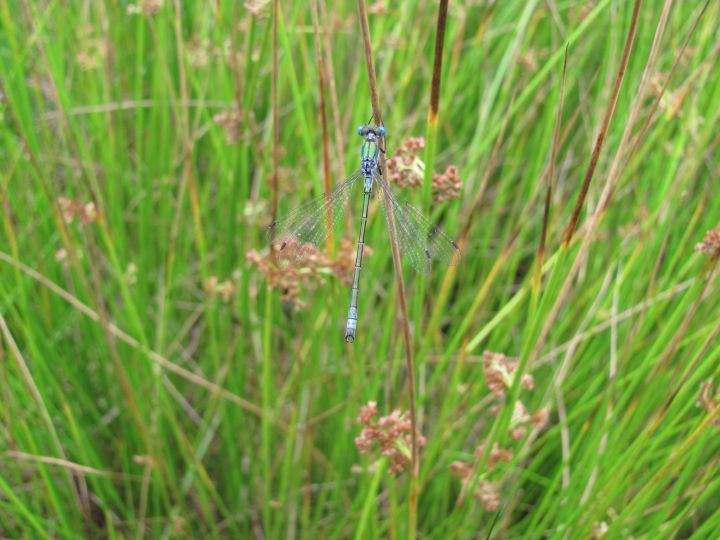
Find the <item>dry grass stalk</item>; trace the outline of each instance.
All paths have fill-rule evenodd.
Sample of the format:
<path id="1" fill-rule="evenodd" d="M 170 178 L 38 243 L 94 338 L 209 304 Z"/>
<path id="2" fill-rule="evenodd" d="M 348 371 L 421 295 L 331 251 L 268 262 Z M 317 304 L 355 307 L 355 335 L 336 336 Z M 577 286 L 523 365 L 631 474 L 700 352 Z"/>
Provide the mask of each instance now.
<path id="1" fill-rule="evenodd" d="M 408 309 L 400 257 L 400 253 L 391 204 L 385 192 L 385 203 L 388 209 L 387 215 L 388 229 L 392 254 L 397 281 L 399 299 L 402 321 L 401 320 L 405 346 L 407 383 L 409 394 L 409 404 L 411 427 L 411 472 L 409 515 L 409 536 L 412 540 L 416 536 L 417 514 L 419 459 L 417 432 L 417 419 L 412 342 L 410 333 Z M 373 60 L 372 47 L 370 39 L 367 16 L 367 12 L 364 0 L 358 0 L 357 3 L 367 70 L 374 120 L 377 125 L 382 125 L 382 119 Z M 380 161 L 380 174 L 385 177 L 385 155 L 381 152 Z M 385 142 L 381 137 L 381 143 L 384 148 Z"/>

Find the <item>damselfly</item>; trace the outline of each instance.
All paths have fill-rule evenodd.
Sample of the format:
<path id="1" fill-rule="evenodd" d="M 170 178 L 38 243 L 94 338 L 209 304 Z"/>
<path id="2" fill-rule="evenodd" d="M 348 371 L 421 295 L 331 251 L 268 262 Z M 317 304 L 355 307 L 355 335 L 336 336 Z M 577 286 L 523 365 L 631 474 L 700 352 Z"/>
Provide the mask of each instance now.
<path id="1" fill-rule="evenodd" d="M 321 249 L 331 231 L 340 223 L 344 208 L 359 180 L 363 180 L 363 203 L 350 302 L 346 326 L 345 340 L 352 343 L 355 339 L 358 316 L 358 300 L 359 282 L 365 238 L 365 231 L 371 192 L 374 184 L 378 185 L 384 197 L 384 207 L 388 221 L 391 211 L 400 250 L 405 260 L 421 273 L 428 274 L 434 265 L 453 265 L 458 261 L 460 251 L 456 243 L 415 208 L 409 204 L 398 201 L 379 172 L 380 140 L 386 133 L 385 126 L 363 125 L 356 130 L 363 139 L 360 154 L 360 168 L 332 191 L 329 195 L 320 197 L 305 204 L 291 212 L 283 219 L 274 221 L 268 228 L 272 247 L 285 256 L 297 259 L 303 258 L 306 244 L 310 243 Z"/>

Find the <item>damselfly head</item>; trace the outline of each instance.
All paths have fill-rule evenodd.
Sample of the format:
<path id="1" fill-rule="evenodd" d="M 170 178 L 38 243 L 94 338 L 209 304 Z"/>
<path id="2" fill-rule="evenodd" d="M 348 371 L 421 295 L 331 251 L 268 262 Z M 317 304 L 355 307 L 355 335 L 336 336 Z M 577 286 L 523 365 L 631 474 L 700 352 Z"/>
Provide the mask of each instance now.
<path id="1" fill-rule="evenodd" d="M 362 125 L 357 128 L 358 135 L 374 140 L 377 137 L 384 137 L 386 133 L 386 130 L 384 126 L 368 125 Z"/>

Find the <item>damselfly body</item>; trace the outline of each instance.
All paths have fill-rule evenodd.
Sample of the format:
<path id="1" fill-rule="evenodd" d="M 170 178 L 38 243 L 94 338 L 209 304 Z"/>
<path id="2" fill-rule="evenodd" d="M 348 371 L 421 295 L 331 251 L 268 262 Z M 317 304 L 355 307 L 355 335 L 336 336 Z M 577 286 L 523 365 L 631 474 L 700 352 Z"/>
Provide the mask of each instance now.
<path id="1" fill-rule="evenodd" d="M 331 231 L 340 223 L 344 208 L 356 185 L 363 184 L 363 203 L 350 302 L 346 324 L 345 341 L 351 342 L 355 341 L 358 316 L 359 281 L 365 238 L 365 232 L 371 193 L 374 186 L 378 186 L 383 195 L 386 218 L 390 219 L 391 211 L 400 250 L 405 260 L 421 273 L 428 274 L 434 265 L 451 265 L 457 262 L 460 251 L 456 243 L 414 207 L 409 204 L 398 201 L 380 173 L 378 163 L 382 149 L 380 145 L 385 136 L 385 126 L 363 125 L 356 130 L 363 139 L 360 154 L 360 168 L 332 191 L 329 195 L 320 197 L 299 207 L 280 220 L 276 220 L 268 227 L 272 245 L 279 253 L 298 259 L 303 257 L 306 244 L 310 243 L 321 249 Z"/>

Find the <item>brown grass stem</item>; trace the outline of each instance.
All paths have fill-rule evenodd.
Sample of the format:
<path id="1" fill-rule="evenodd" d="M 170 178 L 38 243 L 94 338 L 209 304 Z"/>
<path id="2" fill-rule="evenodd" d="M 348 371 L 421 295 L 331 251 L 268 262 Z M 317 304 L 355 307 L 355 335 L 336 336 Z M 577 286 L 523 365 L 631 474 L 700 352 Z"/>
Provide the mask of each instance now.
<path id="1" fill-rule="evenodd" d="M 435 169 L 435 160 L 437 151 L 439 108 L 439 104 L 442 70 L 442 61 L 448 5 L 447 0 L 441 0 L 438 6 L 433 67 L 431 78 L 431 87 L 430 102 L 428 110 L 424 157 L 425 167 L 423 182 L 423 201 L 426 212 L 430 209 L 432 198 L 432 187 L 433 173 Z"/>
<path id="2" fill-rule="evenodd" d="M 272 191 L 272 219 L 273 223 L 277 219 L 278 201 L 278 174 L 280 125 L 279 118 L 278 93 L 278 75 L 279 71 L 278 62 L 278 27 L 279 11 L 278 0 L 273 0 L 272 43 L 272 78 L 271 101 L 273 124 L 272 157 L 271 187 Z"/>
<path id="3" fill-rule="evenodd" d="M 436 120 L 439 107 L 439 101 L 441 80 L 442 68 L 442 61 L 448 6 L 448 0 L 441 0 L 438 6 L 437 27 L 436 34 L 433 69 L 431 83 L 431 94 L 429 114 L 429 123 L 433 124 Z"/>
<path id="4" fill-rule="evenodd" d="M 337 158 L 338 169 L 336 172 L 338 178 L 342 178 L 344 174 L 345 154 L 345 144 L 340 115 L 335 82 L 335 77 L 332 59 L 332 41 L 325 0 L 319 0 L 322 35 L 324 39 L 325 61 L 327 79 L 334 130 L 335 142 L 335 150 Z"/>
<path id="5" fill-rule="evenodd" d="M 576 226 L 582 204 L 587 194 L 587 190 L 594 171 L 607 127 L 616 103 L 619 90 L 619 85 L 622 81 L 637 26 L 637 22 L 641 0 L 635 0 L 633 11 L 633 17 L 627 35 L 622 58 L 617 74 L 613 90 L 613 96 L 608 104 L 600 133 L 597 139 L 582 189 L 581 194 L 565 233 L 563 245 L 568 248 Z M 599 219 L 599 212 L 594 212 L 590 218 L 584 234 L 582 245 L 546 319 L 541 331 L 529 355 L 530 359 L 537 357 L 553 325 L 562 304 L 568 296 L 572 282 L 580 267 L 589 246 L 591 238 Z M 602 208 L 602 202 L 597 208 Z M 601 200 L 606 198 L 604 193 Z"/>
<path id="6" fill-rule="evenodd" d="M 411 425 L 411 472 L 409 506 L 408 538 L 412 539 L 416 538 L 417 518 L 417 505 L 419 493 L 418 477 L 419 473 L 419 458 L 417 434 L 417 419 L 412 340 L 410 332 L 408 309 L 397 237 L 391 203 L 386 192 L 384 192 L 389 236 L 393 261 L 397 280 L 398 296 L 401 313 L 401 320 L 405 346 L 406 369 Z M 372 47 L 369 31 L 366 8 L 364 0 L 358 0 L 357 4 L 362 36 L 373 114 L 376 124 L 381 125 L 382 120 L 373 59 Z M 384 153 L 380 155 L 380 175 L 385 177 L 385 160 Z M 384 147 L 384 137 L 382 143 Z"/>
<path id="7" fill-rule="evenodd" d="M 625 42 L 620 62 L 612 90 L 611 95 L 591 156 L 580 190 L 579 196 L 564 234 L 564 245 L 568 247 L 578 224 L 580 215 L 586 199 L 591 181 L 593 177 L 610 123 L 612 119 L 617 102 L 621 85 L 624 77 L 637 28 L 641 0 L 635 0 L 633 8 L 632 18 Z"/>
<path id="8" fill-rule="evenodd" d="M 561 127 L 564 102 L 565 89 L 567 69 L 568 47 L 566 46 L 562 71 L 560 91 L 553 136 L 548 176 L 547 181 L 548 181 L 544 208 L 541 235 L 536 258 L 534 281 L 534 286 L 536 293 L 539 293 L 542 269 L 544 259 L 549 221 L 550 209 L 555 181 L 556 162 L 560 144 Z"/>
<path id="9" fill-rule="evenodd" d="M 659 105 L 665 94 L 671 80 L 689 43 L 690 38 L 694 33 L 709 5 L 710 0 L 706 1 L 690 29 L 666 77 L 663 85 L 657 95 L 641 127 L 634 140 L 617 178 L 619 178 L 623 176 L 637 151 L 641 143 L 645 140 L 644 136 L 652 121 Z M 669 7 L 665 6 L 654 40 L 651 52 L 651 60 L 653 64 L 658 51 L 667 16 L 665 12 Z M 614 191 L 613 188 L 601 207 L 603 212 L 607 210 Z M 646 69 L 641 82 L 641 89 L 648 85 L 650 72 Z"/>
<path id="10" fill-rule="evenodd" d="M 329 137 L 326 110 L 326 94 L 325 96 L 326 74 L 325 65 L 321 49 L 318 10 L 318 0 L 311 0 L 310 4 L 313 30 L 313 35 L 314 47 L 318 69 L 319 103 L 319 110 L 322 128 L 323 168 L 324 192 L 326 197 L 330 197 L 331 187 L 330 158 L 329 151 Z M 326 226 L 329 231 L 332 227 L 332 207 L 328 206 L 326 212 Z M 331 249 L 333 241 L 333 235 L 329 234 L 326 241 L 326 246 L 329 253 Z"/>
<path id="11" fill-rule="evenodd" d="M 601 195 L 597 209 L 590 218 L 583 237 L 579 251 L 555 301 L 550 311 L 540 334 L 529 356 L 531 359 L 536 357 L 543 346 L 561 306 L 569 294 L 571 284 L 578 272 L 582 261 L 587 254 L 592 236 L 608 204 L 616 183 L 618 176 L 609 175 L 604 189 Z M 678 60 L 682 56 L 685 46 L 694 32 L 707 6 L 707 2 L 689 31 L 683 47 L 679 52 L 673 68 L 677 65 Z M 633 108 L 639 108 L 642 98 L 642 94 L 638 93 Z M 659 47 L 660 40 L 657 36 L 652 49 Z M 647 62 L 651 64 L 654 60 L 654 55 L 652 50 Z M 662 32 L 663 23 L 662 18 L 658 25 L 658 32 Z M 658 102 L 664 93 L 667 83 L 657 98 Z M 647 119 L 641 131 L 650 123 Z M 654 113 L 652 108 L 649 118 Z M 628 140 L 623 136 L 623 142 Z M 621 176 L 624 169 L 620 172 Z M 643 86 L 641 81 L 641 90 Z"/>

